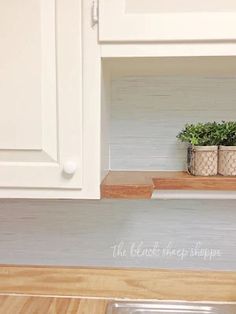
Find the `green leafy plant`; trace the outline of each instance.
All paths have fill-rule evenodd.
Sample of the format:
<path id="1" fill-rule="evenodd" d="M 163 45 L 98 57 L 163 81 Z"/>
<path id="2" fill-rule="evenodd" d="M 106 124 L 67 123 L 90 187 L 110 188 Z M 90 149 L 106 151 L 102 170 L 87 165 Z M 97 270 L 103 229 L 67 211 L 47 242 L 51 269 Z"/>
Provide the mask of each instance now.
<path id="1" fill-rule="evenodd" d="M 221 121 L 223 122 L 218 124 L 217 132 L 217 136 L 219 139 L 219 145 L 228 146 L 236 146 L 236 121 L 227 121 L 229 122 Z"/>
<path id="2" fill-rule="evenodd" d="M 216 122 L 208 122 L 208 123 L 186 124 L 184 129 L 177 135 L 177 138 L 184 142 L 188 143 L 195 146 L 212 146 L 219 145 L 219 142 L 221 138 L 221 135 L 219 129 L 219 124 Z"/>

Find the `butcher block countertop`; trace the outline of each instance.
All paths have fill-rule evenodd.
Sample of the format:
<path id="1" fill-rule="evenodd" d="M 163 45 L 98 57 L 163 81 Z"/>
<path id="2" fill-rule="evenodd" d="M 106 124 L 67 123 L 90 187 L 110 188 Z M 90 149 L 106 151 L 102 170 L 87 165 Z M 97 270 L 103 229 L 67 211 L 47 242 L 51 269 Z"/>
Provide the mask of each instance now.
<path id="1" fill-rule="evenodd" d="M 97 298 L 109 300 L 119 299 L 142 300 L 166 300 L 207 301 L 232 302 L 236 301 L 236 272 L 223 272 L 177 271 L 146 269 L 107 269 L 59 267 L 0 266 L 0 293 L 4 295 L 10 294 L 26 296 L 47 296 L 81 298 Z"/>
<path id="2" fill-rule="evenodd" d="M 16 295 L 0 295 L 0 314 L 30 314 L 34 313 L 41 314 L 105 314 L 108 301 L 101 299 L 92 299 L 88 298 L 84 299 L 67 297 L 53 297 L 51 296 L 47 297 L 26 295 L 22 296 Z"/>

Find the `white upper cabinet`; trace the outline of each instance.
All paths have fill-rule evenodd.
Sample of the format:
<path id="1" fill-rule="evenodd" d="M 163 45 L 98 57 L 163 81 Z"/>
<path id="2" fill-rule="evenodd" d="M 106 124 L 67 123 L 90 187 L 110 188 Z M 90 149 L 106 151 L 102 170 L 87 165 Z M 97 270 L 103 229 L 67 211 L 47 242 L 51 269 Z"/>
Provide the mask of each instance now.
<path id="1" fill-rule="evenodd" d="M 82 67 L 81 44 L 81 2 L 77 0 L 11 0 L 7 1 L 1 0 L 0 5 L 0 141 L 0 188 L 57 189 L 80 189 L 82 185 Z"/>
<path id="2" fill-rule="evenodd" d="M 168 0 L 99 0 L 99 41 L 182 41 L 229 40 L 236 39 L 236 0 L 230 0 Z"/>

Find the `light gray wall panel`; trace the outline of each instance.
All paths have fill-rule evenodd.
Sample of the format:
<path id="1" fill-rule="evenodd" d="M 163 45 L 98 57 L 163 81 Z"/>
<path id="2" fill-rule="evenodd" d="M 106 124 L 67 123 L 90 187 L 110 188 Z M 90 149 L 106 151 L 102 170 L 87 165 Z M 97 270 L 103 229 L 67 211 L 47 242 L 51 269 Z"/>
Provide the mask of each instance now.
<path id="1" fill-rule="evenodd" d="M 185 145 L 177 141 L 176 136 L 186 123 L 190 122 L 231 120 L 236 118 L 236 77 L 215 77 L 165 76 L 159 77 L 138 76 L 134 77 L 122 77 L 114 78 L 112 82 L 111 121 L 110 151 L 111 169 L 118 170 L 181 170 L 185 169 L 186 152 Z"/>
<path id="2" fill-rule="evenodd" d="M 0 264 L 58 265 L 121 267 L 142 267 L 192 269 L 236 270 L 236 201 L 203 200 L 173 201 L 119 201 L 113 200 L 91 201 L 34 201 L 14 200 L 8 201 L 2 200 L 0 204 Z M 170 245 L 173 249 L 181 250 L 189 250 L 199 243 L 199 249 L 218 250 L 220 254 L 211 259 L 198 256 L 187 256 L 183 259 L 175 254 L 166 254 L 147 256 L 131 256 L 130 251 L 133 243 L 137 246 L 141 244 L 143 249 L 152 248 L 156 242 L 162 251 Z M 126 256 L 113 257 L 113 246 L 123 243 L 122 251 L 126 250 Z"/>

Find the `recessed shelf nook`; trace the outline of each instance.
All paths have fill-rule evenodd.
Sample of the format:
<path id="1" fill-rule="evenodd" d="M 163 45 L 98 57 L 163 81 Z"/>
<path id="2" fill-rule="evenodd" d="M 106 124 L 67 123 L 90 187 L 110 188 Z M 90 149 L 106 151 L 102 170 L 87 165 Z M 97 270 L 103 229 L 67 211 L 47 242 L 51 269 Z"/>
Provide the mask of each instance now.
<path id="1" fill-rule="evenodd" d="M 227 190 L 236 191 L 236 178 L 219 176 L 213 177 L 193 177 L 186 172 L 186 145 L 179 142 L 176 138 L 177 133 L 188 123 L 228 120 L 236 119 L 236 108 L 235 104 L 236 94 L 236 57 L 154 57 L 152 58 L 104 58 L 102 62 L 102 139 L 101 152 L 102 158 L 101 191 L 102 197 L 111 198 L 150 198 L 154 190 L 158 189 L 181 190 Z"/>

